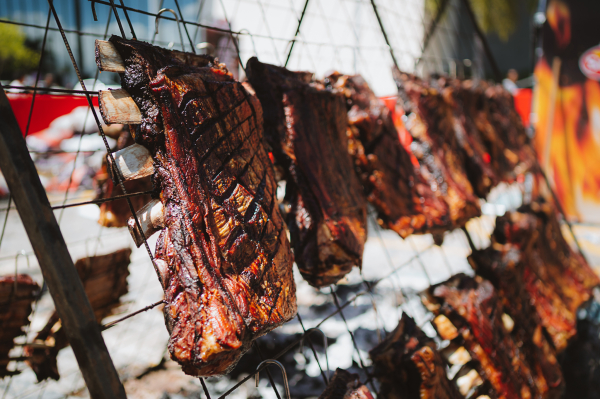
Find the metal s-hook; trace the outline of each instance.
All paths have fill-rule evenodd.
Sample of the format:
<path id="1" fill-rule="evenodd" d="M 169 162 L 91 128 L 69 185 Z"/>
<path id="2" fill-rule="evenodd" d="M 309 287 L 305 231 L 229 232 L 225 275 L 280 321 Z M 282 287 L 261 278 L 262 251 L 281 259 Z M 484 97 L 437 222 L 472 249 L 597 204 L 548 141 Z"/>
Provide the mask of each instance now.
<path id="1" fill-rule="evenodd" d="M 281 370 L 283 375 L 284 387 L 286 394 L 287 399 L 291 399 L 291 398 L 288 381 L 287 374 L 284 367 L 279 361 L 272 359 L 268 359 L 263 361 L 258 365 L 257 370 L 255 374 L 255 384 L 257 388 L 259 384 L 259 373 L 263 364 L 274 364 L 278 366 Z"/>
<path id="2" fill-rule="evenodd" d="M 174 16 L 177 24 L 179 36 L 180 36 L 180 40 L 182 51 L 185 51 L 183 38 L 180 25 L 180 21 L 175 11 L 171 9 L 165 8 L 163 8 L 157 13 L 155 21 L 155 31 L 153 36 L 152 43 L 154 43 L 157 33 L 158 35 L 159 20 L 161 16 L 164 12 L 171 12 Z"/>
<path id="3" fill-rule="evenodd" d="M 313 331 L 318 331 L 322 334 L 323 338 L 323 342 L 324 350 L 326 361 L 326 377 L 327 383 L 329 383 L 330 375 L 330 370 L 327 351 L 328 352 L 327 336 L 325 334 L 321 329 L 315 327 L 307 330 L 306 330 L 301 342 L 302 346 L 305 338 Z"/>

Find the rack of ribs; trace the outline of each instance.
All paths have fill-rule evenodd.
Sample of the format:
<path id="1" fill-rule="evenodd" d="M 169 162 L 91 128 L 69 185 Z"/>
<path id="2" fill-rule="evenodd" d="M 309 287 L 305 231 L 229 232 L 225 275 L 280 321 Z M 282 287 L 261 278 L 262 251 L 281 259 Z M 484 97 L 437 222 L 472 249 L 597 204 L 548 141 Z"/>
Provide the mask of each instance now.
<path id="1" fill-rule="evenodd" d="M 352 158 L 347 150 L 347 117 L 344 95 L 336 91 L 328 90 L 320 83 L 311 81 L 312 74 L 301 72 L 292 72 L 280 67 L 262 63 L 253 57 L 248 61 L 246 69 L 247 76 L 264 108 L 265 116 L 265 134 L 275 159 L 280 166 L 286 179 L 286 200 L 289 204 L 288 224 L 297 264 L 302 275 L 313 286 L 320 287 L 335 283 L 345 276 L 355 266 L 361 267 L 366 233 L 366 202 L 361 185 L 354 171 Z"/>
<path id="2" fill-rule="evenodd" d="M 456 126 L 453 109 L 445 100 L 441 93 L 416 77 L 394 70 L 394 74 L 399 91 L 398 99 L 401 103 L 406 116 L 406 127 L 413 137 L 411 150 L 418 160 L 423 175 L 427 177 L 434 192 L 439 190 L 448 204 L 450 212 L 450 217 L 454 227 L 461 227 L 471 218 L 481 216 L 479 202 L 475 194 L 464 167 L 465 163 L 462 151 L 456 135 Z"/>
<path id="3" fill-rule="evenodd" d="M 492 238 L 494 243 L 510 246 L 520 251 L 523 264 L 523 278 L 526 289 L 540 319 L 550 336 L 557 351 L 562 352 L 576 332 L 576 319 L 578 309 L 592 297 L 594 288 L 600 284 L 600 279 L 581 256 L 573 251 L 562 235 L 555 210 L 548 204 L 533 202 L 532 204 L 522 207 L 516 212 L 510 212 L 497 219 Z"/>
<path id="4" fill-rule="evenodd" d="M 104 202 L 99 205 L 100 213 L 98 223 L 105 227 L 127 227 L 131 212 L 125 199 L 110 201 Z M 96 200 L 109 199 L 123 194 L 120 186 L 114 184 L 110 176 L 111 171 L 105 158 L 100 169 L 95 177 L 96 193 Z M 128 194 L 129 193 L 144 192 L 152 189 L 151 175 L 142 178 L 129 180 L 123 183 Z M 126 124 L 117 139 L 116 152 L 136 143 Z M 151 200 L 151 196 L 147 194 L 131 197 L 130 199 L 135 209 L 139 209 Z"/>
<path id="5" fill-rule="evenodd" d="M 97 63 L 100 69 L 120 72 L 123 89 L 99 93 L 100 107 L 105 122 L 137 124 L 134 136 L 136 144 L 114 154 L 116 167 L 125 179 L 151 173 L 159 197 L 137 212 L 141 232 L 133 219 L 128 223 L 138 246 L 144 242 L 143 238 L 159 231 L 154 262 L 165 293 L 165 318 L 170 337 L 168 347 L 172 358 L 181 364 L 184 372 L 197 376 L 219 375 L 230 371 L 255 339 L 293 318 L 296 312 L 295 284 L 292 273 L 293 258 L 275 195 L 276 184 L 273 169 L 263 143 L 262 108 L 250 87 L 235 81 L 225 66 L 211 57 L 166 50 L 140 41 L 131 41 L 112 36 L 109 42 L 97 42 Z"/>
<path id="6" fill-rule="evenodd" d="M 98 323 L 108 316 L 112 314 L 115 309 L 121 305 L 120 298 L 128 293 L 127 278 L 129 274 L 128 268 L 130 261 L 131 249 L 127 248 L 109 254 L 83 258 L 75 262 L 75 267 L 82 282 Z M 49 378 L 57 380 L 60 378 L 57 366 L 57 356 L 59 351 L 69 345 L 68 337 L 63 329 L 56 310 L 50 317 L 45 326 L 37 333 L 33 343 L 24 346 L 24 354 L 27 363 L 35 373 L 39 382 Z"/>
<path id="7" fill-rule="evenodd" d="M 446 373 L 446 363 L 436 348 L 434 340 L 430 338 L 418 327 L 413 319 L 404 313 L 397 327 L 379 344 L 369 352 L 374 365 L 374 375 L 381 383 L 379 395 L 384 398 L 405 399 L 463 399 L 454 383 L 448 380 Z"/>
<path id="8" fill-rule="evenodd" d="M 477 373 L 490 383 L 496 397 L 509 399 L 514 398 L 557 398 L 561 395 L 560 374 L 554 374 L 551 381 L 547 380 L 543 370 L 544 366 L 551 366 L 552 358 L 543 363 L 537 363 L 535 357 L 528 357 L 527 353 L 536 337 L 526 336 L 526 340 L 521 341 L 520 337 L 526 335 L 526 331 L 517 332 L 522 326 L 516 326 L 513 318 L 505 312 L 504 300 L 490 282 L 478 276 L 474 278 L 459 273 L 447 281 L 433 286 L 426 290 L 422 298 L 427 308 L 438 315 L 433 324 L 442 338 L 449 339 L 465 347 L 474 361 Z"/>
<path id="9" fill-rule="evenodd" d="M 14 339 L 24 334 L 23 327 L 29 324 L 29 319 L 32 309 L 32 304 L 39 293 L 40 288 L 38 284 L 32 280 L 30 276 L 23 274 L 19 274 L 15 276 L 4 276 L 0 277 L 0 378 L 18 373 L 18 371 L 9 371 L 7 368 L 12 359 L 9 357 L 9 353 L 14 346 Z"/>
<path id="10" fill-rule="evenodd" d="M 414 165 L 411 155 L 401 143 L 400 138 L 388 109 L 382 101 L 378 99 L 365 81 L 360 75 L 350 76 L 335 73 L 326 78 L 334 88 L 343 92 L 346 98 L 349 125 L 347 134 L 348 138 L 348 147 L 368 200 L 376 209 L 379 223 L 382 227 L 392 229 L 404 238 L 413 233 L 437 232 L 448 230 L 450 225 L 448 206 L 439 193 L 434 193 L 429 184 Z"/>
<path id="11" fill-rule="evenodd" d="M 444 99 L 447 104 L 453 111 L 454 128 L 458 143 L 462 151 L 462 157 L 464 161 L 464 169 L 476 195 L 481 198 L 486 198 L 492 188 L 496 186 L 499 182 L 497 171 L 492 167 L 491 156 L 488 152 L 480 132 L 474 120 L 478 114 L 471 108 L 468 108 L 470 104 L 468 102 L 472 88 L 467 88 L 458 80 L 445 78 L 441 78 L 436 82 L 441 88 L 441 92 Z"/>
<path id="12" fill-rule="evenodd" d="M 373 399 L 373 396 L 367 387 L 361 383 L 357 374 L 353 374 L 343 369 L 337 368 L 326 389 L 319 397 L 319 399 Z"/>

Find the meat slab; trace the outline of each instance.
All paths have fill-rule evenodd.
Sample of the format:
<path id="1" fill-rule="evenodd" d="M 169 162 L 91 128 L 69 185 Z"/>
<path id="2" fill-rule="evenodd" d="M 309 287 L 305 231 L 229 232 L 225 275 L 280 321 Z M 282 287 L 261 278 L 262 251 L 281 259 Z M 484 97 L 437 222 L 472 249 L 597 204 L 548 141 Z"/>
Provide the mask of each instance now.
<path id="1" fill-rule="evenodd" d="M 439 191 L 448 204 L 450 212 L 450 218 L 454 227 L 463 226 L 468 220 L 481 214 L 479 204 L 472 185 L 469 180 L 465 168 L 464 154 L 457 136 L 457 123 L 452 106 L 445 99 L 440 91 L 412 75 L 406 74 L 395 70 L 395 76 L 399 91 L 399 99 L 407 117 L 406 126 L 414 139 L 410 149 L 419 161 L 422 173 L 428 180 L 434 193 Z"/>
<path id="2" fill-rule="evenodd" d="M 349 126 L 348 131 L 348 149 L 354 160 L 355 167 L 360 177 L 367 199 L 377 210 L 378 223 L 383 227 L 394 230 L 403 238 L 413 233 L 435 232 L 448 230 L 450 223 L 448 206 L 439 193 L 435 193 L 413 162 L 411 155 L 402 144 L 388 108 L 373 92 L 363 78 L 359 75 L 352 76 L 342 75 L 335 73 L 326 78 L 334 88 L 343 92 L 347 100 Z"/>
<path id="3" fill-rule="evenodd" d="M 138 41 L 129 41 L 113 36 L 110 40 L 124 61 L 125 71 L 121 76 L 122 84 L 142 112 L 141 123 L 135 131 L 136 143 L 146 146 L 154 160 L 154 180 L 164 207 L 164 227 L 157 241 L 155 261 L 165 293 L 165 318 L 170 337 L 168 346 L 172 358 L 180 363 L 187 374 L 199 376 L 218 375 L 230 371 L 255 339 L 294 317 L 296 312 L 295 286 L 292 274 L 293 258 L 275 195 L 276 184 L 272 167 L 263 143 L 262 107 L 250 88 L 234 80 L 225 66 L 211 57 L 169 51 Z"/>
<path id="4" fill-rule="evenodd" d="M 559 353 L 565 349 L 569 341 L 576 333 L 577 310 L 593 296 L 593 288 L 600 284 L 600 280 L 584 259 L 569 246 L 562 234 L 555 210 L 548 204 L 534 202 L 530 205 L 522 207 L 516 212 L 511 212 L 497 218 L 493 238 L 495 243 L 512 247 L 521 253 L 523 264 L 523 279 L 526 289 L 540 319 L 552 339 L 553 345 Z"/>
<path id="5" fill-rule="evenodd" d="M 536 338 L 528 335 L 526 330 L 518 332 L 521 326 L 515 326 L 515 321 L 507 312 L 503 305 L 503 300 L 490 282 L 479 277 L 474 278 L 460 274 L 427 290 L 423 300 L 426 306 L 436 314 L 445 316 L 458 332 L 455 339 L 465 346 L 471 356 L 476 362 L 476 368 L 480 376 L 489 382 L 493 389 L 494 395 L 499 398 L 558 398 L 561 393 L 561 374 L 557 372 L 554 358 L 538 364 L 536 356 L 529 357 L 527 352 L 535 351 L 531 346 Z M 555 373 L 548 372 L 552 379 L 547 380 L 543 370 L 545 366 L 553 367 Z M 433 323 L 440 332 L 439 324 Z M 524 334 L 526 340 L 519 340 Z"/>
<path id="6" fill-rule="evenodd" d="M 320 287 L 335 283 L 345 276 L 354 266 L 361 267 L 363 250 L 366 239 L 366 201 L 349 153 L 346 133 L 348 128 L 345 99 L 342 93 L 326 89 L 323 85 L 310 80 L 311 74 L 289 71 L 283 68 L 259 62 L 255 57 L 247 62 L 246 74 L 265 110 L 265 134 L 276 160 L 281 167 L 286 180 L 286 199 L 289 203 L 288 225 L 297 265 L 304 278 L 313 286 Z"/>
<path id="7" fill-rule="evenodd" d="M 129 274 L 128 268 L 130 261 L 131 249 L 127 248 L 105 255 L 82 258 L 75 263 L 75 267 L 82 282 L 98 323 L 108 316 L 112 314 L 113 310 L 121 305 L 120 299 L 128 292 L 127 278 Z M 58 380 L 60 376 L 57 365 L 57 356 L 60 350 L 68 346 L 69 342 L 56 311 L 50 317 L 44 328 L 36 334 L 33 345 L 24 346 L 24 354 L 27 358 L 26 362 L 36 374 L 38 381 L 42 381 L 49 378 Z"/>
<path id="8" fill-rule="evenodd" d="M 26 333 L 22 328 L 29 324 L 29 319 L 32 309 L 32 304 L 39 292 L 40 288 L 37 283 L 32 280 L 30 276 L 23 274 L 19 274 L 15 276 L 4 276 L 0 277 L 0 378 L 17 373 L 6 369 L 10 362 L 9 353 L 14 346 L 14 339 Z"/>
<path id="9" fill-rule="evenodd" d="M 361 383 L 357 374 L 353 374 L 345 370 L 338 368 L 335 372 L 324 392 L 319 397 L 319 399 L 373 399 L 373 396 L 367 387 Z"/>
<path id="10" fill-rule="evenodd" d="M 403 314 L 398 326 L 378 345 L 369 352 L 374 365 L 374 375 L 381 383 L 379 395 L 384 398 L 395 399 L 463 399 L 454 383 L 448 380 L 446 373 L 446 363 L 436 348 L 435 342 L 422 331 L 411 317 Z"/>

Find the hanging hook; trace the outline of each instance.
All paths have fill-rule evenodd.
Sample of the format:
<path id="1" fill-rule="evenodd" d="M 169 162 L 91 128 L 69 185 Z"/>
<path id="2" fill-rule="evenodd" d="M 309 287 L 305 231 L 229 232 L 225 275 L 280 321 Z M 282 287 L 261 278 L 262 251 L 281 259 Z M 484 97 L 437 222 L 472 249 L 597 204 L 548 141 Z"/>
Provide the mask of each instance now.
<path id="1" fill-rule="evenodd" d="M 29 258 L 26 251 L 25 250 L 21 250 L 16 254 L 15 259 L 15 275 L 13 291 L 16 294 L 17 289 L 18 285 L 18 260 L 19 256 L 23 256 L 26 258 L 27 262 L 27 266 L 29 269 L 30 265 Z"/>
<path id="2" fill-rule="evenodd" d="M 183 38 L 180 25 L 180 21 L 175 11 L 171 9 L 165 8 L 163 8 L 157 13 L 155 21 L 155 30 L 152 42 L 153 44 L 158 33 L 159 19 L 164 12 L 171 12 L 174 16 L 177 24 L 179 36 L 180 36 L 180 40 L 182 51 L 185 51 L 184 45 Z"/>
<path id="3" fill-rule="evenodd" d="M 330 370 L 328 358 L 328 350 L 327 337 L 321 329 L 314 327 L 305 331 L 305 333 L 303 337 L 302 338 L 301 345 L 303 345 L 304 339 L 305 338 L 313 331 L 318 331 L 322 334 L 323 338 L 323 344 L 326 362 L 326 377 L 327 383 L 329 383 L 330 375 Z"/>
<path id="4" fill-rule="evenodd" d="M 97 22 L 98 20 L 95 7 L 95 1 L 97 0 L 91 0 L 91 8 L 93 16 L 94 21 L 96 21 Z"/>
<path id="5" fill-rule="evenodd" d="M 241 34 L 245 31 L 247 35 L 249 35 L 251 40 L 255 56 L 258 57 L 258 55 L 255 42 L 254 37 L 248 29 L 244 28 L 244 29 L 239 30 L 238 35 L 238 41 L 239 39 L 239 34 Z"/>
<path id="6" fill-rule="evenodd" d="M 200 50 L 207 49 L 207 55 L 214 56 L 215 54 L 215 47 L 212 43 L 206 42 L 201 42 L 196 45 L 196 49 Z"/>
<path id="7" fill-rule="evenodd" d="M 265 364 L 275 364 L 281 369 L 283 377 L 284 385 L 284 387 L 286 394 L 287 399 L 291 399 L 291 398 L 288 381 L 286 372 L 284 367 L 279 361 L 272 359 L 268 359 L 263 361 L 259 364 L 257 368 L 257 372 L 255 374 L 255 384 L 257 388 L 259 384 L 259 373 L 262 365 Z"/>

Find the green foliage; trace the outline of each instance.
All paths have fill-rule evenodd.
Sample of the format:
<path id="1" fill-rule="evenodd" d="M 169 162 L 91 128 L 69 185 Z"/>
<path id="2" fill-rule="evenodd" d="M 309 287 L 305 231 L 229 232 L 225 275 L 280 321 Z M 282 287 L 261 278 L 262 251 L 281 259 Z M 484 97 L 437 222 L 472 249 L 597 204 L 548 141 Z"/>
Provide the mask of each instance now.
<path id="1" fill-rule="evenodd" d="M 529 11 L 532 11 L 537 3 L 537 0 L 469 0 L 470 4 L 479 26 L 485 33 L 495 33 L 504 41 L 508 40 L 509 36 L 515 31 L 518 20 L 519 6 L 522 1 L 526 2 Z M 436 15 L 439 5 L 444 2 L 441 0 L 426 0 L 426 9 L 432 16 Z"/>
<path id="2" fill-rule="evenodd" d="M 12 78 L 16 74 L 29 72 L 37 66 L 40 58 L 39 52 L 27 46 L 26 41 L 26 36 L 17 25 L 4 24 L 0 24 L 0 73 L 3 77 Z"/>

